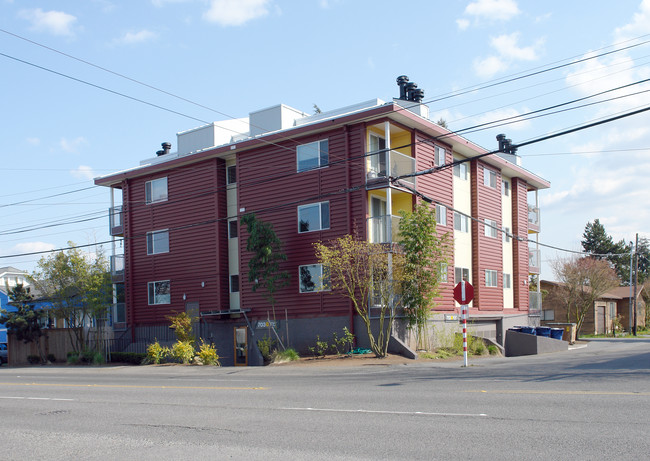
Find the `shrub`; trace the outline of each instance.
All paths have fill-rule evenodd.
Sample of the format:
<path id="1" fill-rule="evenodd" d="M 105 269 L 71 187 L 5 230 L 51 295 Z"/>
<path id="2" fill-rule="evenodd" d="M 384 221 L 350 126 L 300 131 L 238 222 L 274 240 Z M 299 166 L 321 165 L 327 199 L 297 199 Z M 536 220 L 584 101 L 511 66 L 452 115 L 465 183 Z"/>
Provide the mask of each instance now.
<path id="1" fill-rule="evenodd" d="M 112 352 L 111 355 L 111 363 L 125 363 L 139 365 L 143 363 L 147 357 L 147 354 L 142 353 L 124 352 Z"/>
<path id="2" fill-rule="evenodd" d="M 161 346 L 157 340 L 148 346 L 146 356 L 142 363 L 151 364 L 160 364 L 163 359 L 170 354 L 169 348 Z"/>
<path id="3" fill-rule="evenodd" d="M 56 358 L 55 358 L 54 354 L 48 354 L 46 358 L 48 362 L 54 363 L 56 362 Z"/>
<path id="4" fill-rule="evenodd" d="M 221 366 L 217 352 L 215 346 L 207 343 L 202 339 L 200 347 L 197 353 L 197 357 L 203 365 L 208 365 Z"/>
<path id="5" fill-rule="evenodd" d="M 279 363 L 299 360 L 299 355 L 294 349 L 290 348 L 283 351 L 274 351 L 272 361 L 274 363 Z"/>
<path id="6" fill-rule="evenodd" d="M 488 351 L 489 355 L 497 355 L 499 354 L 499 350 L 498 347 L 492 344 L 490 345 L 488 345 Z"/>
<path id="7" fill-rule="evenodd" d="M 273 341 L 269 336 L 264 336 L 263 338 L 257 341 L 257 345 L 260 352 L 265 362 L 270 362 L 272 358 L 273 349 L 275 345 L 275 341 Z"/>
<path id="8" fill-rule="evenodd" d="M 84 349 L 79 355 L 79 360 L 83 363 L 94 363 L 96 352 L 90 349 Z"/>
<path id="9" fill-rule="evenodd" d="M 178 340 L 172 347 L 169 354 L 174 361 L 179 362 L 185 364 L 189 364 L 193 360 L 195 353 L 194 347 L 190 341 L 182 341 Z"/>
<path id="10" fill-rule="evenodd" d="M 197 319 L 193 319 L 190 315 L 185 312 L 184 312 L 171 316 L 166 317 L 170 322 L 170 328 L 173 329 L 177 337 L 178 341 L 185 343 L 189 342 L 190 344 L 194 345 L 194 338 L 193 334 L 192 323 Z"/>
<path id="11" fill-rule="evenodd" d="M 79 354 L 75 352 L 68 352 L 67 355 L 66 360 L 68 364 L 72 365 L 76 365 L 80 363 L 80 361 Z"/>
<path id="12" fill-rule="evenodd" d="M 103 354 L 100 352 L 95 352 L 93 355 L 93 357 L 91 363 L 94 365 L 100 365 L 105 363 L 105 360 Z"/>
<path id="13" fill-rule="evenodd" d="M 40 356 L 36 355 L 28 355 L 27 358 L 28 362 L 33 365 L 42 363 L 41 362 L 41 360 Z"/>

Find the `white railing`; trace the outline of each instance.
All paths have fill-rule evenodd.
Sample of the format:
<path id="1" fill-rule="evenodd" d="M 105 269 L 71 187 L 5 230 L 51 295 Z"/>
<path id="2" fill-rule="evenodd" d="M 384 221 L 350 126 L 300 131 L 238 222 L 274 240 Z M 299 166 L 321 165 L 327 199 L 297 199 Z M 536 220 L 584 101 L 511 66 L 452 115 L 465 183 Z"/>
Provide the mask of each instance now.
<path id="1" fill-rule="evenodd" d="M 533 207 L 535 206 L 528 205 L 528 218 L 529 226 L 535 228 L 539 231 L 540 223 L 540 209 L 537 207 Z"/>
<path id="2" fill-rule="evenodd" d="M 112 235 L 120 235 L 123 231 L 122 206 L 116 206 L 118 207 L 113 207 L 109 209 L 109 213 L 110 233 Z"/>
<path id="3" fill-rule="evenodd" d="M 391 243 L 399 241 L 399 223 L 402 217 L 398 216 L 394 216 L 385 215 L 368 218 L 368 236 L 370 243 Z"/>
<path id="4" fill-rule="evenodd" d="M 538 273 L 541 265 L 541 257 L 540 250 L 532 249 L 529 248 L 529 273 Z"/>
<path id="5" fill-rule="evenodd" d="M 112 255 L 110 258 L 110 267 L 112 276 L 123 275 L 124 273 L 124 255 Z"/>
<path id="6" fill-rule="evenodd" d="M 390 151 L 381 151 L 368 156 L 368 165 L 366 177 L 368 182 L 382 178 L 391 177 L 397 177 L 406 174 L 415 173 L 415 159 L 411 157 L 393 150 Z M 415 177 L 408 177 L 400 180 L 415 187 Z"/>

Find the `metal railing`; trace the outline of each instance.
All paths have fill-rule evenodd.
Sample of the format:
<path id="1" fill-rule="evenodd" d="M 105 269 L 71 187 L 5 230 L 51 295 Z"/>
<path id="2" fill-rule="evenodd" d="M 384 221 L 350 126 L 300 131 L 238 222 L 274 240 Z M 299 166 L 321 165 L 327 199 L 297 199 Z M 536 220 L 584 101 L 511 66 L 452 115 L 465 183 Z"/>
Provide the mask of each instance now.
<path id="1" fill-rule="evenodd" d="M 533 273 L 538 274 L 540 270 L 541 264 L 541 255 L 540 250 L 533 249 L 529 248 L 529 273 Z"/>
<path id="2" fill-rule="evenodd" d="M 109 209 L 109 215 L 110 235 L 121 235 L 123 232 L 123 210 L 122 206 L 117 206 Z"/>
<path id="3" fill-rule="evenodd" d="M 381 216 L 377 216 L 368 218 L 368 234 L 370 243 L 391 243 L 399 241 L 399 223 L 402 217 L 393 215 L 385 215 Z"/>
<path id="4" fill-rule="evenodd" d="M 529 228 L 539 231 L 540 227 L 540 209 L 531 205 L 528 205 L 528 218 Z"/>
<path id="5" fill-rule="evenodd" d="M 375 181 L 382 178 L 395 177 L 415 172 L 415 158 L 403 154 L 393 150 L 388 151 L 383 151 L 368 155 L 368 164 L 366 178 L 367 183 Z M 415 186 L 415 177 L 403 178 L 401 181 Z"/>

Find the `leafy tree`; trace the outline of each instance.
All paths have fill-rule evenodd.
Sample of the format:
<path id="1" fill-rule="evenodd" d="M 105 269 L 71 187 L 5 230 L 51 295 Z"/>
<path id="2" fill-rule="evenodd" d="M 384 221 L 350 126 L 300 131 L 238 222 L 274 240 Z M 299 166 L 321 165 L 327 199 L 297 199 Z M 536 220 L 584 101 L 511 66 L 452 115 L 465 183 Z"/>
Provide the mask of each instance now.
<path id="1" fill-rule="evenodd" d="M 399 234 L 404 252 L 404 278 L 402 290 L 402 300 L 409 327 L 416 329 L 417 349 L 427 349 L 427 322 L 434 304 L 434 299 L 438 297 L 442 270 L 446 270 L 446 263 L 445 254 L 447 242 L 447 235 L 439 236 L 436 230 L 436 221 L 435 210 L 428 204 L 423 202 L 415 206 L 414 212 L 401 212 L 402 218 L 399 224 Z"/>
<path id="2" fill-rule="evenodd" d="M 192 323 L 198 320 L 197 318 L 193 318 L 185 312 L 174 315 L 170 315 L 166 317 L 170 322 L 170 328 L 173 329 L 178 340 L 182 342 L 187 342 L 194 344 L 195 341 Z"/>
<path id="3" fill-rule="evenodd" d="M 276 319 L 275 306 L 275 292 L 289 284 L 290 274 L 286 271 L 280 270 L 280 263 L 288 259 L 282 250 L 282 243 L 275 232 L 271 224 L 258 220 L 253 213 L 242 217 L 241 222 L 247 226 L 248 236 L 246 249 L 253 253 L 248 265 L 249 270 L 248 275 L 249 282 L 253 282 L 252 291 L 256 291 L 259 286 L 266 288 L 266 298 L 272 307 L 274 321 Z"/>
<path id="4" fill-rule="evenodd" d="M 0 322 L 5 324 L 9 333 L 14 334 L 18 340 L 22 340 L 26 344 L 32 342 L 36 342 L 41 362 L 45 361 L 40 339 L 45 333 L 41 328 L 39 320 L 46 315 L 45 311 L 36 309 L 29 287 L 25 287 L 20 283 L 7 292 L 12 304 L 18 309 L 14 312 L 9 312 L 0 308 Z"/>
<path id="5" fill-rule="evenodd" d="M 386 357 L 396 309 L 395 298 L 399 293 L 403 276 L 403 255 L 390 253 L 382 244 L 375 244 L 347 235 L 331 241 L 326 244 L 319 242 L 314 245 L 319 263 L 328 268 L 330 285 L 333 291 L 350 299 L 356 312 L 365 324 L 370 346 L 376 357 Z M 377 334 L 373 333 L 370 315 L 370 300 L 380 304 Z"/>
<path id="6" fill-rule="evenodd" d="M 594 306 L 594 302 L 609 290 L 619 286 L 619 281 L 615 272 L 607 261 L 588 257 L 563 260 L 556 260 L 552 266 L 556 277 L 560 284 L 555 295 L 557 302 L 563 303 L 567 313 L 567 322 L 575 322 L 578 335 L 586 315 Z"/>
<path id="7" fill-rule="evenodd" d="M 89 339 L 86 334 L 86 328 L 95 320 L 102 319 L 106 316 L 112 300 L 112 283 L 106 258 L 102 252 L 98 252 L 94 259 L 89 258 L 72 242 L 68 242 L 70 249 L 65 251 L 60 251 L 49 256 L 41 258 L 38 263 L 38 269 L 33 276 L 35 284 L 44 297 L 50 299 L 54 307 L 54 315 L 58 318 L 66 319 L 68 323 L 71 345 L 75 352 L 91 349 Z"/>

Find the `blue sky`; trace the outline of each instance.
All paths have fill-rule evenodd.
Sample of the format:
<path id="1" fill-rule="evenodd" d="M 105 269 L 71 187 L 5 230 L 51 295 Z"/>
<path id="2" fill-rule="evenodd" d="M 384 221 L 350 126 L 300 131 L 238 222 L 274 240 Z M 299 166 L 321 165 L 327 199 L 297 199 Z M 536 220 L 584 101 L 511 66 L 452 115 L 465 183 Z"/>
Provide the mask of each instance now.
<path id="1" fill-rule="evenodd" d="M 141 159 L 152 157 L 164 141 L 176 142 L 175 134 L 213 120 L 246 116 L 248 112 L 282 103 L 310 113 L 315 103 L 324 111 L 378 97 L 386 101 L 399 95 L 395 78 L 405 73 L 424 90 L 434 121 L 441 117 L 455 130 L 573 100 L 650 77 L 650 21 L 650 1 L 591 2 L 491 0 L 413 1 L 353 0 L 112 0 L 62 1 L 0 0 L 0 124 L 3 142 L 0 199 L 0 263 L 32 271 L 39 256 L 4 257 L 64 247 L 69 240 L 81 245 L 108 239 L 108 189 L 93 187 L 93 177 L 138 165 Z M 650 238 L 650 209 L 648 202 L 650 116 L 644 114 L 520 149 L 524 167 L 551 181 L 552 189 L 541 192 L 542 224 L 541 243 L 578 251 L 585 224 L 598 217 L 615 239 L 633 240 L 635 232 Z M 496 148 L 495 135 L 504 132 L 516 143 L 649 105 L 649 92 L 469 134 L 465 137 L 489 149 Z M 468 92 L 464 90 L 606 53 L 611 54 L 488 88 Z M 648 83 L 585 101 L 591 102 L 649 89 Z M 568 254 L 544 249 L 542 259 L 548 261 Z M 206 107 L 198 106 L 137 83 L 142 82 Z M 553 278 L 546 265 L 543 278 Z"/>

